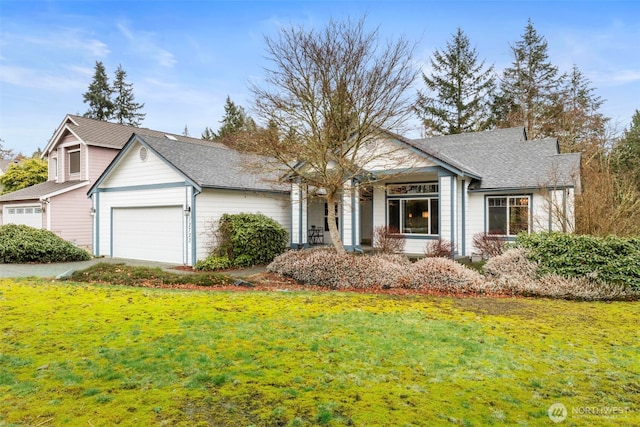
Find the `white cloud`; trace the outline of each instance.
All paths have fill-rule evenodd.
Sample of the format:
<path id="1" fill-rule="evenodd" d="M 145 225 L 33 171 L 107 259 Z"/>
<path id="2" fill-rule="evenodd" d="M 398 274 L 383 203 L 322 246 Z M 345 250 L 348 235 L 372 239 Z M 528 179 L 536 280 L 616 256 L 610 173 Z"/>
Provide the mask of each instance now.
<path id="1" fill-rule="evenodd" d="M 169 51 L 159 46 L 153 39 L 155 38 L 155 34 L 151 32 L 137 32 L 135 33 L 123 23 L 118 23 L 117 27 L 120 32 L 129 42 L 132 50 L 140 55 L 150 57 L 161 66 L 169 68 L 174 66 L 177 62 L 175 56 Z"/>
<path id="2" fill-rule="evenodd" d="M 61 28 L 43 35 L 37 36 L 27 36 L 23 38 L 17 37 L 22 45 L 27 44 L 35 46 L 50 48 L 54 51 L 79 52 L 85 52 L 96 58 L 104 58 L 111 52 L 107 44 L 89 35 L 84 31 L 80 29 L 68 28 Z"/>
<path id="3" fill-rule="evenodd" d="M 26 88 L 37 89 L 55 92 L 64 92 L 75 91 L 84 89 L 86 85 L 78 79 L 78 75 L 69 74 L 59 75 L 40 70 L 23 67 L 19 67 L 3 65 L 1 68 L 0 78 L 0 82 L 12 85 Z"/>
<path id="4" fill-rule="evenodd" d="M 604 72 L 600 71 L 590 73 L 590 80 L 592 80 L 594 84 L 605 86 L 616 86 L 630 84 L 636 82 L 640 82 L 640 69 L 617 69 Z"/>

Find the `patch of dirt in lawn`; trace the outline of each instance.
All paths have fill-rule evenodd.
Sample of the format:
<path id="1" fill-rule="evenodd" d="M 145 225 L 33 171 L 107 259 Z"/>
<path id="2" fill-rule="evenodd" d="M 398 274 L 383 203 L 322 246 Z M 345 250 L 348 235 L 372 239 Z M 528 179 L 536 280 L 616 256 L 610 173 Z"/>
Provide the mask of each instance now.
<path id="1" fill-rule="evenodd" d="M 184 285 L 160 286 L 163 287 L 170 287 L 180 289 L 187 289 L 217 291 L 232 291 L 236 292 L 259 291 L 287 291 L 342 292 L 394 295 L 415 295 L 448 296 L 462 298 L 466 299 L 479 297 L 498 298 L 511 297 L 513 296 L 496 294 L 495 295 L 481 294 L 470 292 L 459 292 L 459 293 L 422 289 L 391 288 L 387 289 L 371 287 L 365 288 L 335 289 L 321 286 L 306 284 L 302 284 L 291 278 L 274 273 L 266 272 L 263 272 L 241 277 L 235 284 L 221 286 L 207 287 Z"/>

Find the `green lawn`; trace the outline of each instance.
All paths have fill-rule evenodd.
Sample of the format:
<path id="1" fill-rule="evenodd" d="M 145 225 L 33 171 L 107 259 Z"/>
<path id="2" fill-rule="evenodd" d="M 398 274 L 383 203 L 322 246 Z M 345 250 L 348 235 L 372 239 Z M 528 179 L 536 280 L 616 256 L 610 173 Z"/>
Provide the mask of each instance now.
<path id="1" fill-rule="evenodd" d="M 165 425 L 265 426 L 288 425 L 426 426 L 443 425 L 553 425 L 546 412 L 552 403 L 562 403 L 567 409 L 567 419 L 559 425 L 640 425 L 640 302 L 590 303 L 544 300 L 371 295 L 323 292 L 190 292 L 23 280 L 0 280 L 0 425 L 60 426 Z"/>

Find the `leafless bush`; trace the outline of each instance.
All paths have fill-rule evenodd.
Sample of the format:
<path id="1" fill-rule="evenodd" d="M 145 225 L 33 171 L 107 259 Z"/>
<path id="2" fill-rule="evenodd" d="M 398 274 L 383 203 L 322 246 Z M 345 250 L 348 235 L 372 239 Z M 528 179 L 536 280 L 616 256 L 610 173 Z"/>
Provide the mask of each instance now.
<path id="1" fill-rule="evenodd" d="M 480 252 L 482 256 L 486 259 L 498 256 L 504 253 L 505 247 L 505 241 L 497 236 L 492 235 L 485 233 L 478 233 L 473 236 L 473 244 Z"/>
<path id="2" fill-rule="evenodd" d="M 453 258 L 455 247 L 452 242 L 446 240 L 440 239 L 435 240 L 431 240 L 427 242 L 424 252 L 426 257 L 434 257 Z"/>
<path id="3" fill-rule="evenodd" d="M 377 226 L 374 230 L 374 251 L 378 253 L 388 254 L 403 253 L 406 241 L 406 240 L 397 228 L 385 226 Z"/>

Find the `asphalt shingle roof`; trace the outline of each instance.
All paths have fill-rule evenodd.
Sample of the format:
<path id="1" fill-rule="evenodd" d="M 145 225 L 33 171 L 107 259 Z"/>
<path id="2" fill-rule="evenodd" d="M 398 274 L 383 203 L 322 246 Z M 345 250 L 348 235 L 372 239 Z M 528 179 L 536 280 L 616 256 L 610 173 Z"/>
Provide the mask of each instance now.
<path id="1" fill-rule="evenodd" d="M 148 129 L 108 122 L 75 115 L 68 115 L 63 123 L 86 144 L 91 145 L 120 149 L 125 145 L 133 133 L 164 138 L 168 135 L 174 140 L 207 145 L 214 145 L 220 147 L 225 147 L 222 144 L 210 141 Z"/>
<path id="2" fill-rule="evenodd" d="M 198 185 L 204 188 L 220 188 L 288 192 L 290 188 L 278 181 L 279 175 L 276 171 L 256 171 L 254 165 L 267 162 L 260 162 L 261 156 L 238 152 L 227 148 L 184 141 L 177 141 L 145 135 L 136 135 L 139 139 Z"/>
<path id="3" fill-rule="evenodd" d="M 0 202 L 18 201 L 27 200 L 38 200 L 40 197 L 55 193 L 61 192 L 72 187 L 77 186 L 85 185 L 89 184 L 89 181 L 79 181 L 69 181 L 62 183 L 57 183 L 54 181 L 48 181 L 38 184 L 0 196 Z"/>
<path id="4" fill-rule="evenodd" d="M 469 174 L 481 177 L 479 181 L 472 184 L 471 189 L 480 190 L 522 188 L 534 188 L 550 186 L 569 186 L 578 185 L 576 180 L 580 165 L 580 153 L 559 154 L 556 139 L 526 140 L 523 127 L 421 139 L 408 142 L 428 154 L 454 166 Z"/>

